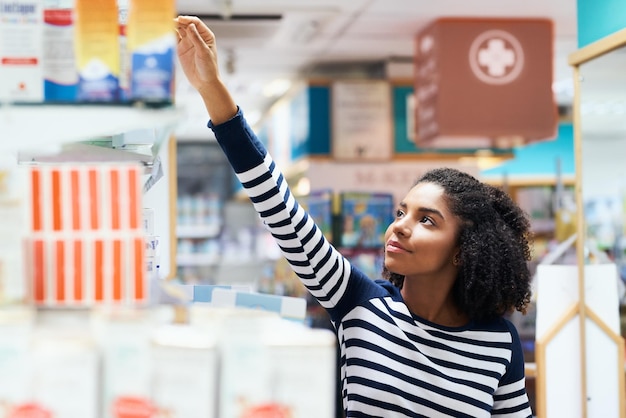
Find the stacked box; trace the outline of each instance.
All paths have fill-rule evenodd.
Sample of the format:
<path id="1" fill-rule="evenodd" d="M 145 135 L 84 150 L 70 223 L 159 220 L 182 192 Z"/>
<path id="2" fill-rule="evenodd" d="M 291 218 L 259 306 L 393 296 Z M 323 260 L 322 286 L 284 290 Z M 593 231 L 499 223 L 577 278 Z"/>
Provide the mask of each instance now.
<path id="1" fill-rule="evenodd" d="M 87 166 L 53 165 L 30 168 L 30 222 L 27 240 L 27 254 L 28 277 L 31 300 L 38 306 L 70 306 L 85 307 L 103 304 L 144 305 L 148 299 L 145 266 L 145 236 L 141 223 L 142 197 L 140 183 L 141 174 L 139 166 L 132 164 L 102 165 Z"/>
<path id="2" fill-rule="evenodd" d="M 333 416 L 335 404 L 336 363 L 336 337 L 331 331 L 323 329 L 312 329 L 294 321 L 283 319 L 278 313 L 267 310 L 217 307 L 194 303 L 190 310 L 190 325 L 200 331 L 202 335 L 216 336 L 220 356 L 218 416 L 224 418 L 255 417 L 259 416 L 312 418 Z M 221 289 L 215 289 L 214 298 Z"/>
<path id="3" fill-rule="evenodd" d="M 217 416 L 218 404 L 218 397 L 219 353 L 214 336 L 186 324 L 163 325 L 154 331 L 152 341 L 152 401 L 155 408 L 161 416 L 188 418 L 201 418 Z"/>
<path id="4" fill-rule="evenodd" d="M 119 12 L 116 0 L 75 0 L 74 4 L 75 12 L 75 51 L 78 70 L 78 83 L 77 100 L 83 102 L 119 102 L 120 55 L 119 32 Z"/>
<path id="5" fill-rule="evenodd" d="M 55 318 L 48 324 L 40 324 L 35 328 L 28 352 L 29 360 L 32 369 L 28 404 L 37 406 L 40 410 L 47 411 L 50 417 L 77 418 L 98 417 L 97 410 L 99 399 L 98 385 L 99 377 L 99 365 L 97 348 L 95 342 L 86 328 L 77 323 L 74 312 L 62 313 L 65 317 Z M 34 413 L 25 416 L 47 416 Z"/>
<path id="6" fill-rule="evenodd" d="M 0 3 L 0 101 L 13 102 L 43 102 L 42 44 L 43 16 L 42 0 L 11 0 L 13 1 Z"/>
<path id="7" fill-rule="evenodd" d="M 173 89 L 176 39 L 174 35 L 174 18 L 176 14 L 176 6 L 173 0 L 128 0 L 128 18 L 126 26 L 126 49 L 124 53 L 130 67 L 130 95 L 133 100 L 151 103 L 170 103 L 173 99 Z"/>

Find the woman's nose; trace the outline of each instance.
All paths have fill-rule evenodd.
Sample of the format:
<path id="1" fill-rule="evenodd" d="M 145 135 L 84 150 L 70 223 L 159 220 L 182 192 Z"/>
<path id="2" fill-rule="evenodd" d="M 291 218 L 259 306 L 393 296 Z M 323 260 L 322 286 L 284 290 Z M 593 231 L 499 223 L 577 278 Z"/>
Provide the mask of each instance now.
<path id="1" fill-rule="evenodd" d="M 396 220 L 393 225 L 393 230 L 396 235 L 400 235 L 406 237 L 410 236 L 411 230 L 409 223 L 406 217 L 405 218 L 399 219 Z"/>

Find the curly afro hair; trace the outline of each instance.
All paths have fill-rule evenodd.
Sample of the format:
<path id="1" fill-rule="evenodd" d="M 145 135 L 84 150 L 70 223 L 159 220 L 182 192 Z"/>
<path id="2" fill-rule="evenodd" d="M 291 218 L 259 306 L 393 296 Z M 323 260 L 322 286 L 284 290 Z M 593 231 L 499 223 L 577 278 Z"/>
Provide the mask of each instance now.
<path id="1" fill-rule="evenodd" d="M 503 190 L 481 182 L 469 174 L 450 168 L 440 168 L 426 172 L 414 185 L 425 182 L 437 184 L 444 189 L 445 198 L 452 213 L 462 221 L 458 237 L 460 250 L 458 257 L 459 265 L 459 273 L 452 290 L 457 305 L 473 320 L 489 319 L 509 313 L 515 310 L 525 313 L 530 299 L 530 283 L 531 277 L 527 261 L 531 259 L 531 240 L 530 223 L 527 216 Z M 391 272 L 384 268 L 383 276 L 401 289 L 405 277 Z"/>

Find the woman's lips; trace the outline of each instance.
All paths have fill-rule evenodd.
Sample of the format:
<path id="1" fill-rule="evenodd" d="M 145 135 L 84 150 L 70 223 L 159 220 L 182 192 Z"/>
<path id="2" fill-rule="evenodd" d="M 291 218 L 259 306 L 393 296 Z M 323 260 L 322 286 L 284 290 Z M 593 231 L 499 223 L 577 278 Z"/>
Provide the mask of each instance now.
<path id="1" fill-rule="evenodd" d="M 391 240 L 387 242 L 386 248 L 386 252 L 404 253 L 409 252 L 408 250 L 403 247 L 396 241 Z"/>

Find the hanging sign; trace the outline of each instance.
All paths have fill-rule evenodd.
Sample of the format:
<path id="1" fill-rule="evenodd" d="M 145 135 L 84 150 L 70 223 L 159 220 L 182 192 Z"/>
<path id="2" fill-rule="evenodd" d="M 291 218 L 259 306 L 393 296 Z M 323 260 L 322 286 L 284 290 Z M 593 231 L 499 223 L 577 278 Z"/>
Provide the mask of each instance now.
<path id="1" fill-rule="evenodd" d="M 555 138 L 559 115 L 552 91 L 553 67 L 553 23 L 546 19 L 477 19 L 443 18 L 435 21 L 417 35 L 415 56 L 416 142 L 422 147 L 453 148 L 484 147 L 508 148 L 534 141 Z"/>

